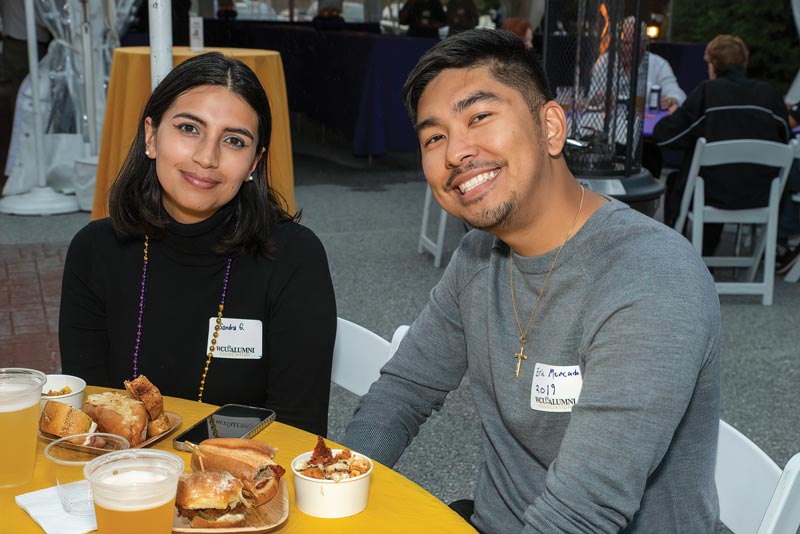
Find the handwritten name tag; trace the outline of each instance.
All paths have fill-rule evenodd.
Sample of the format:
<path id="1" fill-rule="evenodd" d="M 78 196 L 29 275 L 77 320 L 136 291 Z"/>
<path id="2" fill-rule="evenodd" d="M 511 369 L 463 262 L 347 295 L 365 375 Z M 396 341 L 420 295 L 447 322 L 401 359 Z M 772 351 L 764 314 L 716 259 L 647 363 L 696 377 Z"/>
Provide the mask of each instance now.
<path id="1" fill-rule="evenodd" d="M 262 342 L 262 324 L 260 320 L 230 318 L 223 318 L 221 323 L 213 358 L 242 359 L 259 359 L 263 357 Z M 207 346 L 211 346 L 216 324 L 216 317 L 210 317 L 209 322 L 209 333 Z"/>
<path id="2" fill-rule="evenodd" d="M 582 386 L 582 376 L 578 366 L 554 366 L 541 363 L 536 363 L 532 384 L 530 405 L 533 410 L 552 412 L 571 412 L 572 408 L 578 401 Z"/>

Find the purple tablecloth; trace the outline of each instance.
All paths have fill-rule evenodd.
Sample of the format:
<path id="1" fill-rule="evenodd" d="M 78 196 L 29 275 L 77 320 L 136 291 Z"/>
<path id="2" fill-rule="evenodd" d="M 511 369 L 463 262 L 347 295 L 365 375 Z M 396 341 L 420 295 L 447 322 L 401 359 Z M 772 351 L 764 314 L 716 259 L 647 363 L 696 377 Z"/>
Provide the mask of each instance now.
<path id="1" fill-rule="evenodd" d="M 664 117 L 670 114 L 668 111 L 646 111 L 645 116 L 643 128 L 643 136 L 646 138 L 651 138 L 653 134 L 653 130 L 656 123 Z"/>

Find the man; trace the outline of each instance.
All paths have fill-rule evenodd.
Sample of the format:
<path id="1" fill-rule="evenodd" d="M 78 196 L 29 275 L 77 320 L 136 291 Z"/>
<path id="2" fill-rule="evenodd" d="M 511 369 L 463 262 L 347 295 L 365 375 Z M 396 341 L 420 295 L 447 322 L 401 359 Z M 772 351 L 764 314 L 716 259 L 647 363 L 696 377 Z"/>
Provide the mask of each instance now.
<path id="1" fill-rule="evenodd" d="M 428 417 L 467 373 L 481 425 L 484 458 L 475 489 L 474 510 L 463 514 L 484 533 L 668 532 L 705 533 L 713 530 L 718 509 L 713 477 L 719 413 L 719 303 L 711 278 L 690 244 L 676 233 L 615 200 L 583 189 L 569 172 L 562 153 L 566 135 L 566 116 L 554 99 L 535 56 L 518 37 L 507 32 L 475 29 L 447 38 L 428 51 L 410 74 L 402 93 L 420 141 L 423 171 L 435 197 L 445 210 L 476 228 L 465 236 L 428 303 L 360 405 L 344 436 L 345 444 L 391 467 Z M 459 447 L 458 436 L 442 447 Z"/>
<path id="2" fill-rule="evenodd" d="M 665 222 L 672 226 L 679 213 L 681 201 L 697 138 L 704 137 L 710 142 L 733 139 L 757 139 L 787 143 L 790 134 L 786 107 L 779 93 L 767 82 L 749 79 L 746 73 L 749 51 L 745 43 L 738 37 L 731 35 L 717 35 L 707 46 L 704 57 L 708 64 L 709 79 L 696 88 L 682 106 L 669 116 L 660 120 L 654 128 L 653 139 L 661 147 L 680 148 L 684 150 L 684 158 L 680 170 L 668 177 L 665 205 Z M 754 165 L 727 165 L 703 169 L 706 203 L 719 208 L 741 209 L 768 205 L 769 188 L 774 173 L 770 168 Z M 720 239 L 723 224 L 705 226 L 703 244 L 703 255 L 713 255 Z"/>
<path id="3" fill-rule="evenodd" d="M 663 58 L 650 52 L 644 52 L 646 40 L 643 35 L 641 48 L 647 61 L 647 76 L 645 97 L 649 97 L 651 88 L 655 85 L 661 86 L 661 109 L 673 109 L 684 102 L 686 98 L 686 94 L 680 87 L 669 63 Z M 622 69 L 617 69 L 617 77 L 615 81 L 620 88 L 620 96 L 627 96 L 629 92 L 631 69 L 633 65 L 633 41 L 635 37 L 635 17 L 628 17 L 623 22 L 620 37 L 620 52 L 619 56 Z M 602 101 L 605 91 L 608 70 L 608 54 L 606 53 L 599 57 L 593 67 L 589 96 L 590 100 L 597 102 Z"/>
<path id="4" fill-rule="evenodd" d="M 449 0 L 447 4 L 447 11 L 446 11 L 448 30 L 448 35 L 452 35 L 476 27 L 479 21 L 479 15 L 474 0 Z"/>
<path id="5" fill-rule="evenodd" d="M 409 26 L 407 35 L 415 37 L 439 38 L 439 29 L 447 24 L 447 18 L 440 0 L 407 0 L 400 11 L 398 17 L 400 24 L 404 24 Z"/>

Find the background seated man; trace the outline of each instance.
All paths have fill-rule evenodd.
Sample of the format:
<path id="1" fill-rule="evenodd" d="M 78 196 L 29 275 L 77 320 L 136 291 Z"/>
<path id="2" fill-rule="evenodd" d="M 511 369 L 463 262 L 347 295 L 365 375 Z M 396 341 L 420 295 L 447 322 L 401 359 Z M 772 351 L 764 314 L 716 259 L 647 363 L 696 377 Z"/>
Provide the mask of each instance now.
<path id="1" fill-rule="evenodd" d="M 565 113 L 554 98 L 534 53 L 510 32 L 475 29 L 449 37 L 429 50 L 410 74 L 402 92 L 420 142 L 423 171 L 435 198 L 446 211 L 476 228 L 465 236 L 427 303 L 361 403 L 342 443 L 392 467 L 424 422 L 467 373 L 481 427 L 483 459 L 475 486 L 474 509 L 462 500 L 457 510 L 485 534 L 666 533 L 712 533 L 718 514 L 714 467 L 719 418 L 719 304 L 712 278 L 689 241 L 617 200 L 583 189 L 570 172 L 562 155 L 568 129 Z"/>
<path id="2" fill-rule="evenodd" d="M 644 24 L 641 28 L 642 46 L 642 60 L 647 60 L 647 76 L 644 96 L 649 99 L 649 95 L 653 86 L 659 86 L 661 90 L 660 108 L 673 110 L 685 101 L 686 95 L 679 85 L 670 64 L 662 57 L 650 52 L 645 52 L 647 41 Z M 633 62 L 633 43 L 635 36 L 635 17 L 628 17 L 623 22 L 620 37 L 620 51 L 615 71 L 614 82 L 619 89 L 618 96 L 627 98 L 630 93 L 631 69 L 639 66 L 641 61 Z M 603 105 L 608 78 L 609 64 L 608 52 L 600 56 L 593 66 L 588 98 L 591 103 Z M 656 179 L 660 176 L 663 164 L 663 158 L 660 150 L 651 143 L 644 142 L 642 152 L 642 164 Z M 627 129 L 623 128 L 617 131 L 618 150 L 624 152 L 624 144 L 626 140 Z"/>
<path id="3" fill-rule="evenodd" d="M 686 98 L 686 94 L 680 87 L 669 63 L 662 57 L 650 52 L 644 52 L 647 60 L 647 80 L 645 96 L 649 96 L 652 86 L 657 85 L 661 87 L 661 109 L 673 109 L 684 102 Z M 629 16 L 623 23 L 620 38 L 620 64 L 615 81 L 621 89 L 623 94 L 628 94 L 630 81 L 631 69 L 634 64 L 633 59 L 633 41 L 635 37 L 635 18 Z M 607 81 L 608 65 L 608 53 L 604 53 L 598 59 L 593 67 L 589 97 L 590 101 L 599 102 L 603 100 Z M 642 30 L 643 41 L 642 48 L 643 52 L 647 43 Z M 637 67 L 641 62 L 636 62 Z"/>
<path id="4" fill-rule="evenodd" d="M 683 148 L 684 156 L 680 170 L 668 176 L 665 200 L 665 223 L 672 226 L 679 213 L 681 201 L 696 142 L 699 137 L 704 137 L 710 142 L 733 139 L 757 139 L 787 143 L 790 133 L 787 118 L 787 109 L 779 93 L 767 82 L 749 79 L 746 73 L 749 51 L 745 43 L 738 37 L 731 35 L 718 35 L 708 43 L 704 57 L 708 64 L 710 79 L 697 87 L 680 107 L 655 125 L 653 139 L 661 147 Z M 725 209 L 742 209 L 768 205 L 769 185 L 775 173 L 767 167 L 753 165 L 725 165 L 704 169 L 706 204 Z M 703 255 L 713 255 L 719 242 L 723 225 L 710 223 L 704 227 Z"/>
<path id="5" fill-rule="evenodd" d="M 399 22 L 409 26 L 407 33 L 408 36 L 418 37 L 439 38 L 439 29 L 447 24 L 447 20 L 445 12 L 440 0 L 407 0 L 400 11 L 399 16 Z"/>

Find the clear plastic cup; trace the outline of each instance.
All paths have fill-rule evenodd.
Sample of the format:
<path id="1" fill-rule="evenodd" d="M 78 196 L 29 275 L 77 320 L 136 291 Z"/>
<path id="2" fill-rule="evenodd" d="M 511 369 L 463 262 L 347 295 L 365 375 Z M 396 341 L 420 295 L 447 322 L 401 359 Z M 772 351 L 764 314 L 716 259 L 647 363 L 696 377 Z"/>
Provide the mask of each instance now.
<path id="1" fill-rule="evenodd" d="M 34 471 L 37 445 L 37 431 L 41 390 L 46 381 L 45 374 L 37 370 L 18 368 L 0 368 L 0 441 L 0 487 L 11 487 L 24 484 L 31 480 Z"/>
<path id="2" fill-rule="evenodd" d="M 79 515 L 93 515 L 93 501 L 91 488 L 89 482 L 84 479 L 84 467 L 92 460 L 103 454 L 119 450 L 127 450 L 130 446 L 128 440 L 118 435 L 103 433 L 84 433 L 61 438 L 47 445 L 44 453 L 46 458 L 52 463 L 55 473 L 55 482 L 62 506 L 68 513 Z"/>
<path id="3" fill-rule="evenodd" d="M 185 468 L 184 461 L 176 455 L 165 451 L 142 449 L 133 449 L 126 451 L 113 452 L 99 457 L 89 462 L 84 469 L 84 473 L 92 488 L 99 534 L 105 534 L 171 534 L 178 478 Z"/>

